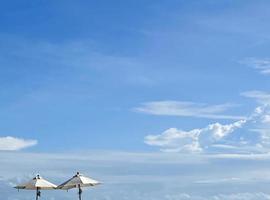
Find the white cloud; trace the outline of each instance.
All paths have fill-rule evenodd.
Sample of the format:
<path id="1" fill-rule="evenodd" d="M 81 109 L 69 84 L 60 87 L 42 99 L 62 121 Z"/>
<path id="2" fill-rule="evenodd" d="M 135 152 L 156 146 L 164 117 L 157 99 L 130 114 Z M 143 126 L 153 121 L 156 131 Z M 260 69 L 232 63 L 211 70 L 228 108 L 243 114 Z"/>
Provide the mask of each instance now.
<path id="1" fill-rule="evenodd" d="M 262 91 L 254 90 L 252 91 L 248 91 L 241 93 L 242 96 L 255 99 L 258 103 L 263 104 L 270 104 L 270 93 L 269 93 Z"/>
<path id="2" fill-rule="evenodd" d="M 270 93 L 265 92 L 261 91 L 253 90 L 255 91 L 249 91 L 241 93 L 241 95 L 246 97 L 254 99 L 258 102 L 259 106 L 256 107 L 253 113 L 250 117 L 254 122 L 259 123 L 257 122 L 261 123 L 258 125 L 263 126 L 264 129 L 265 127 L 265 125 L 270 125 Z"/>
<path id="3" fill-rule="evenodd" d="M 269 137 L 270 129 L 270 93 L 256 90 L 241 93 L 242 96 L 255 99 L 259 104 L 249 116 L 243 117 L 244 118 L 233 123 L 226 124 L 216 123 L 210 124 L 203 128 L 197 128 L 189 130 L 183 130 L 174 128 L 170 128 L 164 131 L 163 133 L 154 135 L 149 135 L 144 138 L 144 142 L 149 145 L 159 147 L 161 151 L 170 152 L 200 152 L 220 154 L 221 153 L 266 153 L 270 151 L 270 135 Z M 206 106 L 202 104 L 196 104 L 188 102 L 180 102 L 167 101 L 163 102 L 154 102 L 146 103 L 143 107 L 137 108 L 137 111 L 153 114 L 162 115 L 162 114 L 173 115 L 190 116 L 194 115 L 204 117 L 211 115 L 218 116 L 220 117 L 219 114 L 214 114 L 225 110 L 231 106 L 225 105 L 227 104 L 216 106 Z M 210 111 L 204 111 L 208 109 Z"/>
<path id="4" fill-rule="evenodd" d="M 206 155 L 210 158 L 213 159 L 228 159 L 233 160 L 231 159 L 238 160 L 250 160 L 261 161 L 270 160 L 270 153 L 253 154 L 238 154 L 234 153 L 232 154 L 216 154 Z"/>
<path id="5" fill-rule="evenodd" d="M 229 104 L 207 105 L 208 104 L 190 102 L 180 101 L 155 101 L 151 102 L 144 103 L 139 107 L 135 108 L 134 111 L 135 111 L 148 114 L 157 115 L 177 116 L 196 117 L 206 118 L 217 119 L 242 119 L 245 117 L 241 116 L 227 115 L 222 114 L 223 112 L 228 110 L 228 109 L 233 107 L 236 105 Z"/>
<path id="6" fill-rule="evenodd" d="M 213 184 L 226 183 L 239 182 L 243 181 L 239 178 L 232 177 L 228 178 L 214 179 L 199 180 L 194 183 L 201 184 Z"/>
<path id="7" fill-rule="evenodd" d="M 190 152 L 198 152 L 202 150 L 199 145 L 198 141 L 198 137 L 201 131 L 200 129 L 196 129 L 189 131 L 185 131 L 179 130 L 175 128 L 171 128 L 158 135 L 149 135 L 145 137 L 145 143 L 152 146 L 158 146 L 162 148 L 162 151 L 167 152 L 187 151 Z"/>
<path id="8" fill-rule="evenodd" d="M 233 132 L 237 129 L 242 128 L 242 126 L 248 121 L 244 120 L 240 120 L 230 124 L 223 125 L 219 123 L 216 123 L 208 125 L 206 128 L 202 129 L 201 130 L 201 134 L 200 132 L 199 139 L 200 145 L 206 146 L 207 147 L 216 143 L 223 139 L 227 136 Z"/>
<path id="9" fill-rule="evenodd" d="M 160 147 L 161 151 L 172 152 L 189 152 L 220 153 L 266 153 L 270 151 L 270 138 L 269 134 L 270 122 L 270 105 L 268 102 L 270 97 L 268 93 L 255 91 L 252 91 L 241 94 L 247 97 L 256 98 L 260 104 L 253 112 L 253 113 L 244 120 L 239 120 L 233 123 L 225 124 L 216 123 L 210 124 L 204 128 L 198 128 L 186 131 L 174 128 L 170 128 L 162 133 L 155 135 L 149 135 L 145 137 L 144 142 L 149 145 Z"/>
<path id="10" fill-rule="evenodd" d="M 267 58 L 267 59 L 250 58 L 249 58 L 248 58 L 241 62 L 241 63 L 245 64 L 258 70 L 261 74 L 270 75 L 270 59 Z"/>
<path id="11" fill-rule="evenodd" d="M 149 135 L 145 137 L 145 143 L 152 146 L 156 146 L 160 147 L 162 151 L 169 152 L 202 152 L 208 151 L 209 148 L 213 147 L 217 148 L 220 141 L 221 142 L 226 142 L 226 137 L 228 137 L 231 133 L 237 129 L 241 128 L 247 121 L 245 120 L 241 120 L 230 124 L 224 125 L 217 123 L 211 124 L 204 128 L 198 129 L 194 129 L 189 131 L 185 131 L 174 128 L 171 128 L 158 135 Z M 239 143 L 241 139 L 237 142 Z M 218 147 L 223 147 L 221 145 Z"/>
<path id="12" fill-rule="evenodd" d="M 29 140 L 18 138 L 7 136 L 5 137 L 0 137 L 0 150 L 13 151 L 19 150 L 36 145 L 37 143 L 37 141 L 35 140 Z"/>
<path id="13" fill-rule="evenodd" d="M 270 125 L 270 115 L 268 114 L 264 115 L 262 118 L 262 122 L 265 123 L 269 123 Z"/>

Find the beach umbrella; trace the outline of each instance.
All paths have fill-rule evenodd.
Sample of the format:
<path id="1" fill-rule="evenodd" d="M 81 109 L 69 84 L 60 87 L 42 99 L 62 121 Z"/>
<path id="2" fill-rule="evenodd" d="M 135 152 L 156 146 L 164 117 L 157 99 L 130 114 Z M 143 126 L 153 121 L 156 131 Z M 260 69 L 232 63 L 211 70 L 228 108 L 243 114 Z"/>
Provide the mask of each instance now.
<path id="1" fill-rule="evenodd" d="M 101 183 L 91 178 L 87 177 L 83 175 L 78 172 L 77 171 L 76 175 L 75 175 L 70 179 L 58 186 L 57 189 L 69 190 L 70 189 L 74 188 L 78 188 L 79 200 L 81 200 L 82 191 L 82 187 L 87 187 L 94 186 L 99 184 Z"/>
<path id="2" fill-rule="evenodd" d="M 44 179 L 39 175 L 33 178 L 33 179 L 26 183 L 16 186 L 15 188 L 19 190 L 20 189 L 32 190 L 36 190 L 36 200 L 41 196 L 41 191 L 39 190 L 45 190 L 56 189 L 57 186 Z"/>

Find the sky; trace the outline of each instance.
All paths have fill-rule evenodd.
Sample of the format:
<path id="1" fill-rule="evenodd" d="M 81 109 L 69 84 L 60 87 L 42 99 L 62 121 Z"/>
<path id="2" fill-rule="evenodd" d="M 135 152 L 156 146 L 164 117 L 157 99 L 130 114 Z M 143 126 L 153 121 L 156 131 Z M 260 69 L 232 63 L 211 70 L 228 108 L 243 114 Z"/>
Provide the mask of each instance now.
<path id="1" fill-rule="evenodd" d="M 103 179 L 110 184 L 92 191 L 96 199 L 192 199 L 199 200 L 246 199 L 259 200 L 270 199 L 265 184 L 270 183 L 270 176 L 268 171 L 270 146 L 270 65 L 269 46 L 270 42 L 269 13 L 270 2 L 265 0 L 252 1 L 248 0 L 213 0 L 197 1 L 171 0 L 165 1 L 157 0 L 117 1 L 94 0 L 86 1 L 58 0 L 14 1 L 0 3 L 0 157 L 6 161 L 0 174 L 0 193 L 5 191 L 6 199 L 13 200 L 27 199 L 30 194 L 22 192 L 9 196 L 12 190 L 10 186 L 41 172 L 56 182 L 70 176 L 80 168 L 88 174 Z M 58 161 L 54 169 L 48 168 L 50 163 Z M 38 162 L 33 164 L 31 160 L 33 155 Z M 55 195 L 52 191 L 49 197 L 53 200 Z"/>

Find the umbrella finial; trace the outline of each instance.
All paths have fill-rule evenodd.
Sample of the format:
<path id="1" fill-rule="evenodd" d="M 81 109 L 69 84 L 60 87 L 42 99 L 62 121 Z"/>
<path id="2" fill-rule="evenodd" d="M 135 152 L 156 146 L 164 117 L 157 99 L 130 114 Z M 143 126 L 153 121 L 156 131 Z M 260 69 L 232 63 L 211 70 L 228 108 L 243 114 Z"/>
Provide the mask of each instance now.
<path id="1" fill-rule="evenodd" d="M 77 171 L 76 175 L 80 175 L 79 171 L 78 173 Z"/>
<path id="2" fill-rule="evenodd" d="M 32 179 L 35 180 L 40 179 L 41 178 L 39 174 L 35 174 L 37 175 Z"/>

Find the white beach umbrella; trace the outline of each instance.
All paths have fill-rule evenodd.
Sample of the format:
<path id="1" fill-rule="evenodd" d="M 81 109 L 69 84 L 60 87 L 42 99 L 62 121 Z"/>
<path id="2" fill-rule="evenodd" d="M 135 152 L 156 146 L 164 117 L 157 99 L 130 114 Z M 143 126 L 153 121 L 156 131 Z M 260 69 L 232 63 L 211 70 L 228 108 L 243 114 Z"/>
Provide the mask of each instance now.
<path id="1" fill-rule="evenodd" d="M 79 200 L 81 200 L 82 188 L 83 187 L 87 187 L 94 186 L 99 184 L 101 183 L 95 180 L 90 178 L 83 175 L 78 172 L 77 171 L 76 175 L 75 175 L 70 179 L 58 186 L 57 189 L 69 190 L 70 189 L 74 188 L 78 188 L 79 192 Z"/>
<path id="2" fill-rule="evenodd" d="M 33 179 L 26 183 L 22 184 L 19 185 L 15 187 L 15 188 L 19 190 L 20 189 L 32 190 L 36 190 L 36 200 L 41 196 L 41 194 L 40 190 L 45 190 L 56 189 L 57 186 L 50 182 L 44 179 L 39 175 L 33 178 Z"/>

